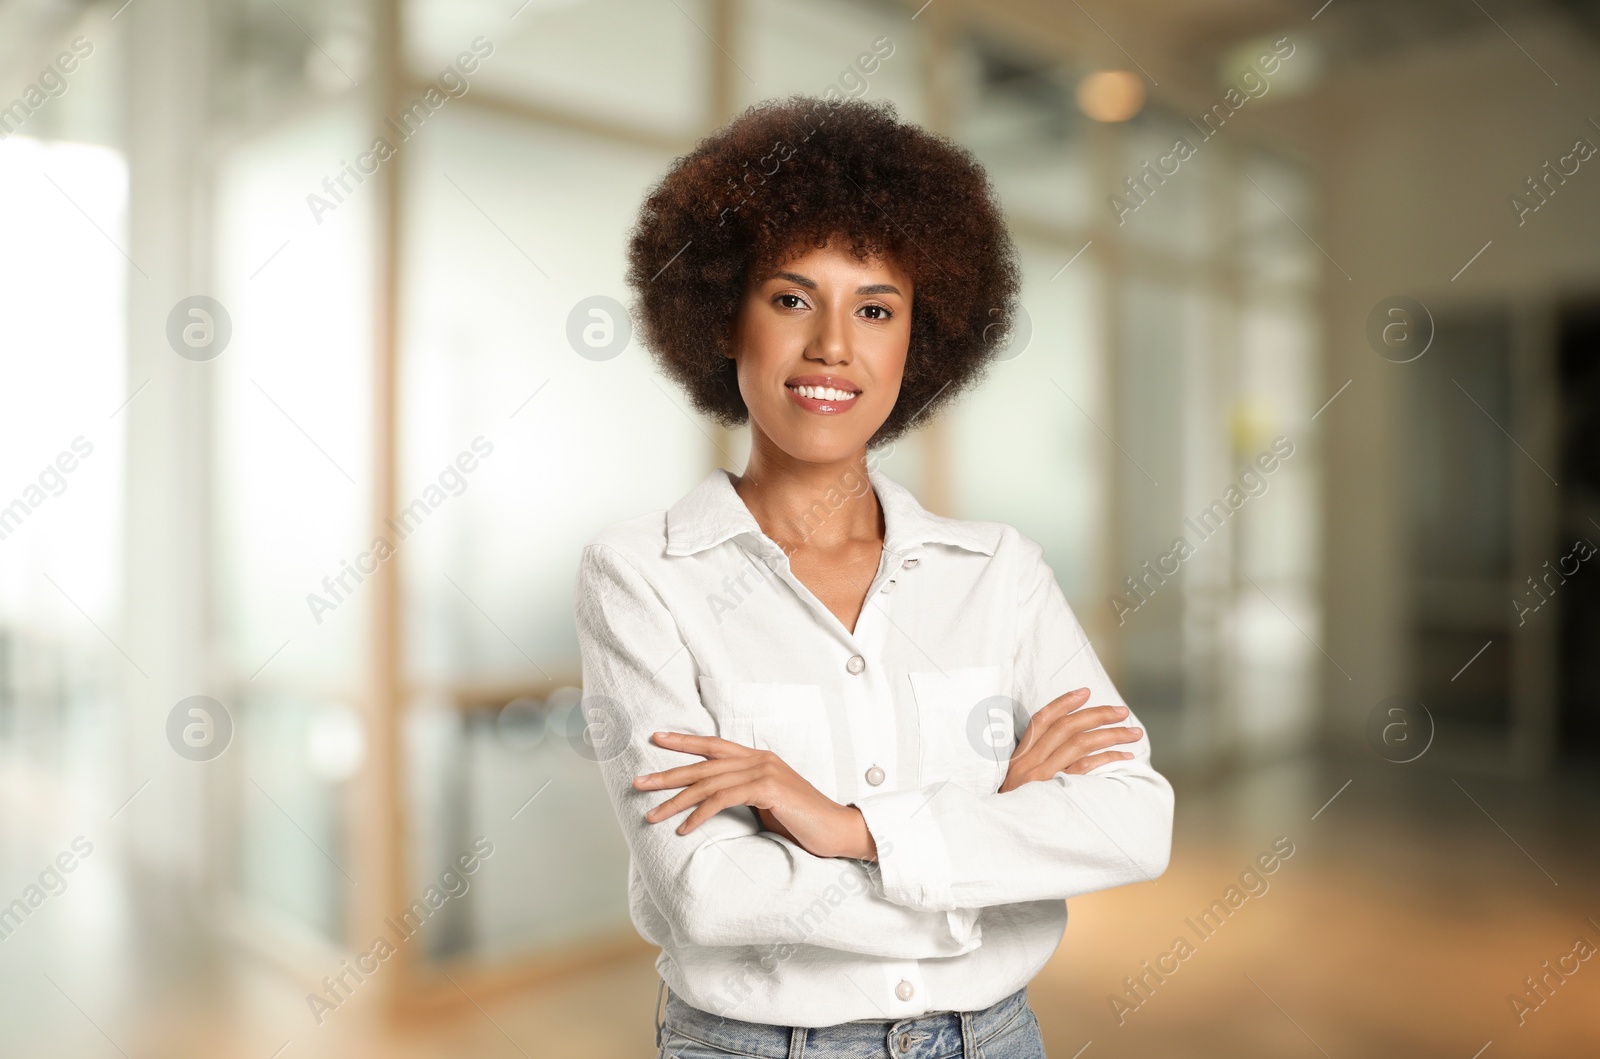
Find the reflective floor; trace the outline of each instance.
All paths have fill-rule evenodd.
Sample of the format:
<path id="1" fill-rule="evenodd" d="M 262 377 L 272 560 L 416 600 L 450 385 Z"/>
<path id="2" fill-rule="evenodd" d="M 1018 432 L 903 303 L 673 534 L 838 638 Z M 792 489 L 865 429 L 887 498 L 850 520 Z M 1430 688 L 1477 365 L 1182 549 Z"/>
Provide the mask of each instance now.
<path id="1" fill-rule="evenodd" d="M 1066 940 L 1029 992 L 1053 1057 L 1422 1056 L 1600 1056 L 1600 962 L 1585 958 L 1600 946 L 1600 788 L 1592 774 L 1534 785 L 1368 761 L 1277 764 L 1198 791 L 1179 787 L 1178 833 L 1171 869 L 1158 881 L 1072 900 Z M 0 1056 L 262 1059 L 309 1057 L 650 1056 L 656 981 L 649 949 L 545 986 L 466 1001 L 448 1011 L 386 1028 L 360 993 L 317 1027 L 308 1016 L 303 981 L 255 953 L 215 941 L 168 888 L 141 882 L 110 842 L 77 859 L 64 884 L 0 943 Z M 7 901 L 37 876 L 72 823 L 53 808 L 50 787 L 21 767 L 8 767 L 0 784 Z M 1277 856 L 1275 871 L 1247 875 L 1264 853 Z"/>

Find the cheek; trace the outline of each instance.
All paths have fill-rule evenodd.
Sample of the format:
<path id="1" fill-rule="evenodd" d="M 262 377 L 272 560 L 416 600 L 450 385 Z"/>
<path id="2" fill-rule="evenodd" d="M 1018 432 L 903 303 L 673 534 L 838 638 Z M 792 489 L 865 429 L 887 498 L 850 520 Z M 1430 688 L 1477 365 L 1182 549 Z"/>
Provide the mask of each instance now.
<path id="1" fill-rule="evenodd" d="M 770 379 L 779 369 L 773 366 L 782 359 L 775 354 L 781 349 L 780 337 L 773 334 L 771 329 L 758 326 L 745 326 L 736 333 L 735 341 L 738 387 L 747 404 L 769 397 Z"/>
<path id="2" fill-rule="evenodd" d="M 906 366 L 908 335 L 896 335 L 892 343 L 882 350 L 872 373 L 877 384 L 876 389 L 885 396 L 891 406 L 903 386 Z"/>

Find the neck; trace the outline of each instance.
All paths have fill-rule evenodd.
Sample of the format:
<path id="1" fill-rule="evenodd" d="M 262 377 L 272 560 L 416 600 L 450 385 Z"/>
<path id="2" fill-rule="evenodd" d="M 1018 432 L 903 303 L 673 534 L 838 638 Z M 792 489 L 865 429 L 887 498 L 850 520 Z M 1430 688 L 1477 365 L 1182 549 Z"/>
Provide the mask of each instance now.
<path id="1" fill-rule="evenodd" d="M 757 433 L 753 435 L 751 452 L 744 474 L 735 478 L 734 488 L 764 533 L 791 555 L 800 547 L 826 550 L 855 541 L 884 541 L 884 529 L 881 508 L 868 478 L 865 447 L 843 460 L 818 463 L 796 459 Z"/>

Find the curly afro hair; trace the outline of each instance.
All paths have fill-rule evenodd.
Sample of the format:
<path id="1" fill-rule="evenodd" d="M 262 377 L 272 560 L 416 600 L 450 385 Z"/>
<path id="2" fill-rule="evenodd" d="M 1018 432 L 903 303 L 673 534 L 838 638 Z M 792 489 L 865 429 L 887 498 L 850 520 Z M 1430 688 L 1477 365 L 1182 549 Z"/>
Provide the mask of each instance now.
<path id="1" fill-rule="evenodd" d="M 771 270 L 794 251 L 838 239 L 858 259 L 886 257 L 909 275 L 913 284 L 911 333 L 901 391 L 889 416 L 868 445 L 886 445 L 981 379 L 1008 339 L 1021 280 L 1016 254 L 996 196 L 982 167 L 965 147 L 897 118 L 893 103 L 797 96 L 755 104 L 676 161 L 647 195 L 630 236 L 627 280 L 636 295 L 632 312 L 644 342 L 668 375 L 683 385 L 696 409 L 729 427 L 745 423 L 749 413 L 737 386 L 737 364 L 726 356 L 748 277 Z"/>

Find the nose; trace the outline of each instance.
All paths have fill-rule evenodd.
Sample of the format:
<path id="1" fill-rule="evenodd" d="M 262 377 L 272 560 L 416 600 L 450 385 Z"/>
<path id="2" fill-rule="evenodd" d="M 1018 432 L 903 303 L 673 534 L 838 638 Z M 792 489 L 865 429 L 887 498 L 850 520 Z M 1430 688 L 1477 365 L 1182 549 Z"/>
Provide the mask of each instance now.
<path id="1" fill-rule="evenodd" d="M 807 358 L 829 365 L 847 364 L 851 361 L 850 336 L 850 317 L 848 307 L 828 308 L 817 314 L 817 328 L 806 354 Z"/>

